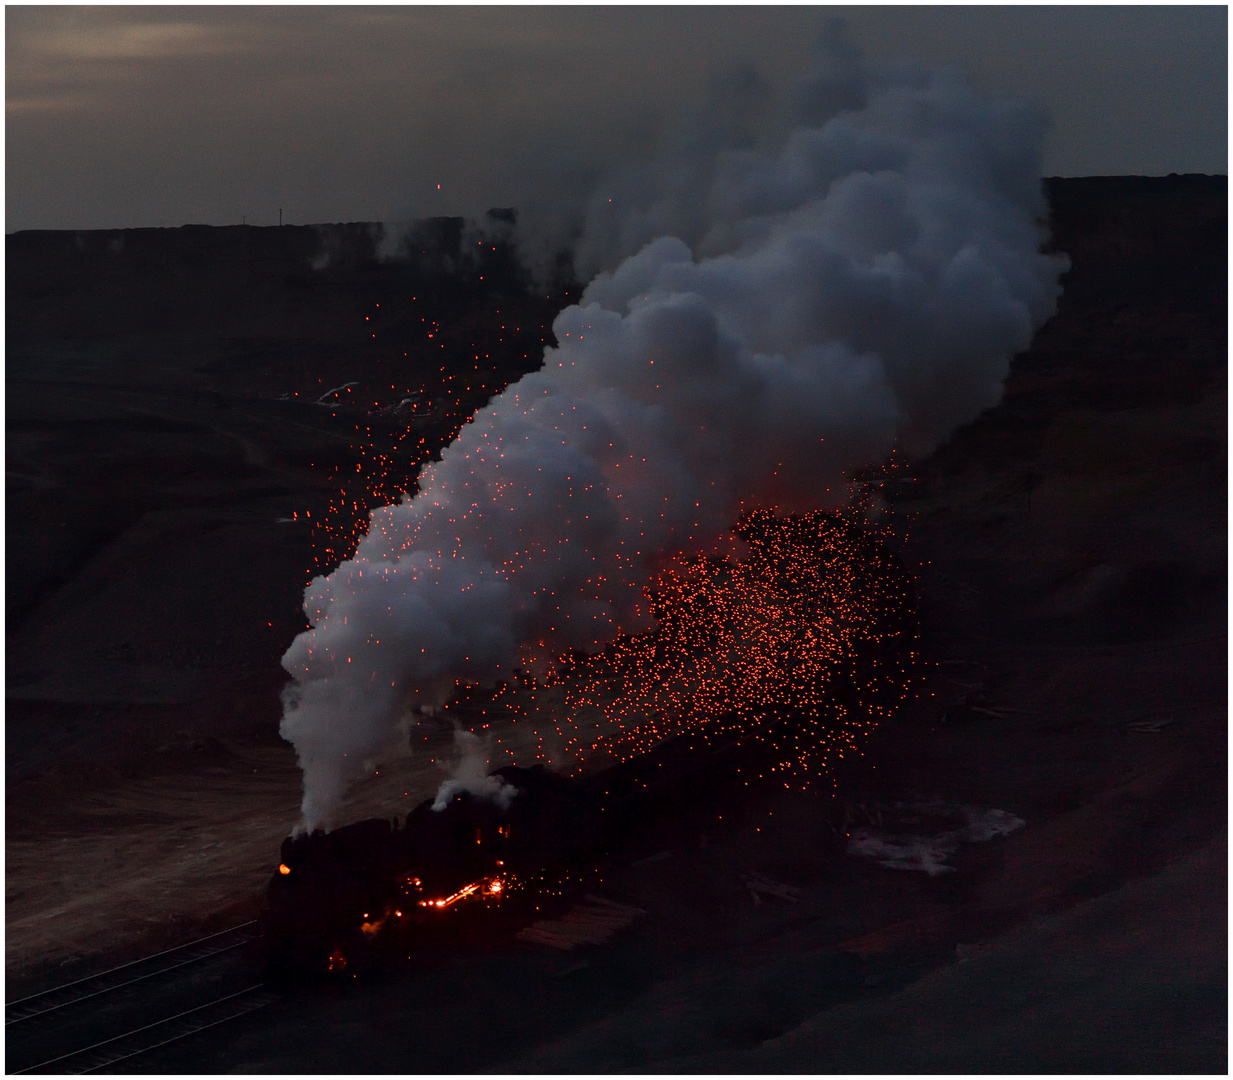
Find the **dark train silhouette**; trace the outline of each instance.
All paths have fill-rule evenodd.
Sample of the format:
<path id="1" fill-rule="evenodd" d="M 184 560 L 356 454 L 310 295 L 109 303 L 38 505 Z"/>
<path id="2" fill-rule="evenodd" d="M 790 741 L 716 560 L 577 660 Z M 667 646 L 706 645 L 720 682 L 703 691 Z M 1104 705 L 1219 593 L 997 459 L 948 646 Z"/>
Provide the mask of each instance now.
<path id="1" fill-rule="evenodd" d="M 439 812 L 426 799 L 403 820 L 370 819 L 326 833 L 320 831 L 284 839 L 279 864 L 268 885 L 262 919 L 261 948 L 271 975 L 311 972 L 351 975 L 398 965 L 416 956 L 455 951 L 505 939 L 537 919 L 560 914 L 600 881 L 604 865 L 617 853 L 662 844 L 663 829 L 706 804 L 724 805 L 748 792 L 746 777 L 766 772 L 782 756 L 780 744 L 799 730 L 797 721 L 789 718 L 752 732 L 700 727 L 666 740 L 651 751 L 578 780 L 542 768 L 505 767 L 494 773 L 517 790 L 506 806 L 465 793 L 458 794 Z"/>
<path id="2" fill-rule="evenodd" d="M 589 786 L 543 769 L 509 766 L 495 773 L 515 792 L 504 804 L 460 791 L 439 811 L 426 799 L 403 821 L 372 818 L 326 833 L 320 831 L 287 838 L 282 844 L 280 863 L 267 888 L 262 933 L 267 960 L 276 971 L 292 968 L 353 973 L 409 957 L 412 949 L 448 941 L 476 928 L 478 915 L 488 930 L 529 920 L 549 897 L 566 896 L 569 882 L 580 886 L 586 878 L 586 859 L 598 851 L 595 807 Z"/>
<path id="3" fill-rule="evenodd" d="M 331 972 L 348 976 L 403 963 L 411 957 L 498 939 L 538 919 L 563 911 L 597 883 L 604 861 L 616 851 L 639 844 L 644 829 L 655 835 L 662 825 L 709 800 L 723 800 L 746 784 L 738 767 L 766 767 L 780 755 L 773 736 L 791 729 L 791 720 L 747 734 L 703 726 L 667 739 L 652 750 L 578 780 L 545 769 L 508 766 L 493 773 L 517 791 L 505 805 L 461 792 L 439 811 L 426 799 L 403 820 L 371 819 L 333 830 L 285 838 L 278 865 L 267 888 L 260 943 L 271 973 Z"/>

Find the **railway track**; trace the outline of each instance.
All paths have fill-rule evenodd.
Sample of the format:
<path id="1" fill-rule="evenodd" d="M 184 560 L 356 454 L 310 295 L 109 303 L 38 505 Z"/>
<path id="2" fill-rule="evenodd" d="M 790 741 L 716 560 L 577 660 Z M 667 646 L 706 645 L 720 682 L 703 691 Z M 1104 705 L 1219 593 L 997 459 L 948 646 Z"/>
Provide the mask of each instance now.
<path id="1" fill-rule="evenodd" d="M 249 922 L 87 977 L 9 1002 L 5 1006 L 5 1073 L 13 1074 L 44 1072 L 78 1074 L 114 1067 L 138 1056 L 267 1006 L 279 997 L 255 977 L 245 947 L 251 942 L 257 924 Z"/>

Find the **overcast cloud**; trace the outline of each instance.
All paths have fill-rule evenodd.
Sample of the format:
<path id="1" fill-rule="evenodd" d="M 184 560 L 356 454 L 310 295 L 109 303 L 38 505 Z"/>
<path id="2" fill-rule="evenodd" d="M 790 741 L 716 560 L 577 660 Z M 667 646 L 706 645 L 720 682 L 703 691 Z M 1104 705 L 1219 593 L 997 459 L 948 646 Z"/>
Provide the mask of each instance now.
<path id="1" fill-rule="evenodd" d="M 658 136 L 702 97 L 709 79 L 743 59 L 776 87 L 806 70 L 815 34 L 828 17 L 842 13 L 872 61 L 912 59 L 960 65 L 979 87 L 1035 99 L 1054 117 L 1043 160 L 1047 175 L 1227 172 L 1227 10 L 1221 7 L 877 8 L 333 8 L 57 8 L 8 6 L 6 10 L 6 230 L 277 222 L 280 206 L 291 223 L 395 219 L 434 213 L 479 213 L 490 206 L 579 197 L 579 189 L 616 164 L 652 150 Z"/>

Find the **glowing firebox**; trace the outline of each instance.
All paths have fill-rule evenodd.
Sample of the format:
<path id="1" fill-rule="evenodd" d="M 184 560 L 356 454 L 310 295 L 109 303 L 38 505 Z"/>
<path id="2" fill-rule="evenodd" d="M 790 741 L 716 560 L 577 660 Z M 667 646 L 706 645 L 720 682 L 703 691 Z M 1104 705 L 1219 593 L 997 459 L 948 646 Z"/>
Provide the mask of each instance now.
<path id="1" fill-rule="evenodd" d="M 449 896 L 437 899 L 427 899 L 418 901 L 421 907 L 437 909 L 447 908 L 461 901 L 471 898 L 494 897 L 498 896 L 507 888 L 501 876 L 493 876 L 468 884 Z"/>

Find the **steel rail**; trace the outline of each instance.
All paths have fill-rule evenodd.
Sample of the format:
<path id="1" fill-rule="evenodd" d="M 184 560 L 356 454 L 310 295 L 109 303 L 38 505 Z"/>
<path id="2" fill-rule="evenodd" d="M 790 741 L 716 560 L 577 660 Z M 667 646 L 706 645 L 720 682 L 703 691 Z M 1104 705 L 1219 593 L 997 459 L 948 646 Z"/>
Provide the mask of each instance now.
<path id="1" fill-rule="evenodd" d="M 47 1015 L 60 1009 L 69 1007 L 124 988 L 224 954 L 234 949 L 242 947 L 247 942 L 243 940 L 208 950 L 184 960 L 142 975 L 92 991 L 74 996 L 65 1001 L 43 1007 L 6 1020 L 6 1026 Z"/>
<path id="2" fill-rule="evenodd" d="M 172 954 L 192 949 L 224 936 L 246 930 L 256 925 L 257 919 L 247 922 L 115 967 L 50 989 L 5 1003 L 6 1016 L 5 1023 L 8 1026 L 146 979 L 219 954 L 244 943 L 239 942 L 221 949 L 214 949 L 175 964 L 159 968 L 155 971 L 96 990 L 88 990 L 88 984 L 97 983 L 119 973 Z M 39 1008 L 36 1003 L 73 989 L 80 988 L 89 992 L 69 996 L 69 1000 Z M 10 1011 L 24 1006 L 20 1014 L 10 1017 Z"/>
<path id="3" fill-rule="evenodd" d="M 83 1073 L 95 1071 L 139 1055 L 267 1006 L 278 998 L 274 993 L 257 994 L 244 1003 L 235 1000 L 264 989 L 264 984 L 255 984 L 246 988 L 156 1022 L 142 1026 L 76 1050 L 15 1071 L 13 1075 L 29 1073 L 93 1053 L 98 1060 L 89 1059 L 85 1068 L 74 1070 L 63 1068 L 56 1071 Z M 131 1050 L 115 1046 L 123 1040 L 145 1033 L 155 1033 L 157 1029 L 174 1032 L 168 1036 Z M 216 1018 L 200 1016 L 207 1010 L 214 1009 L 229 1002 L 235 1002 L 243 1007 Z M 180 1024 L 179 1031 L 173 1026 L 189 1017 L 197 1019 Z"/>

